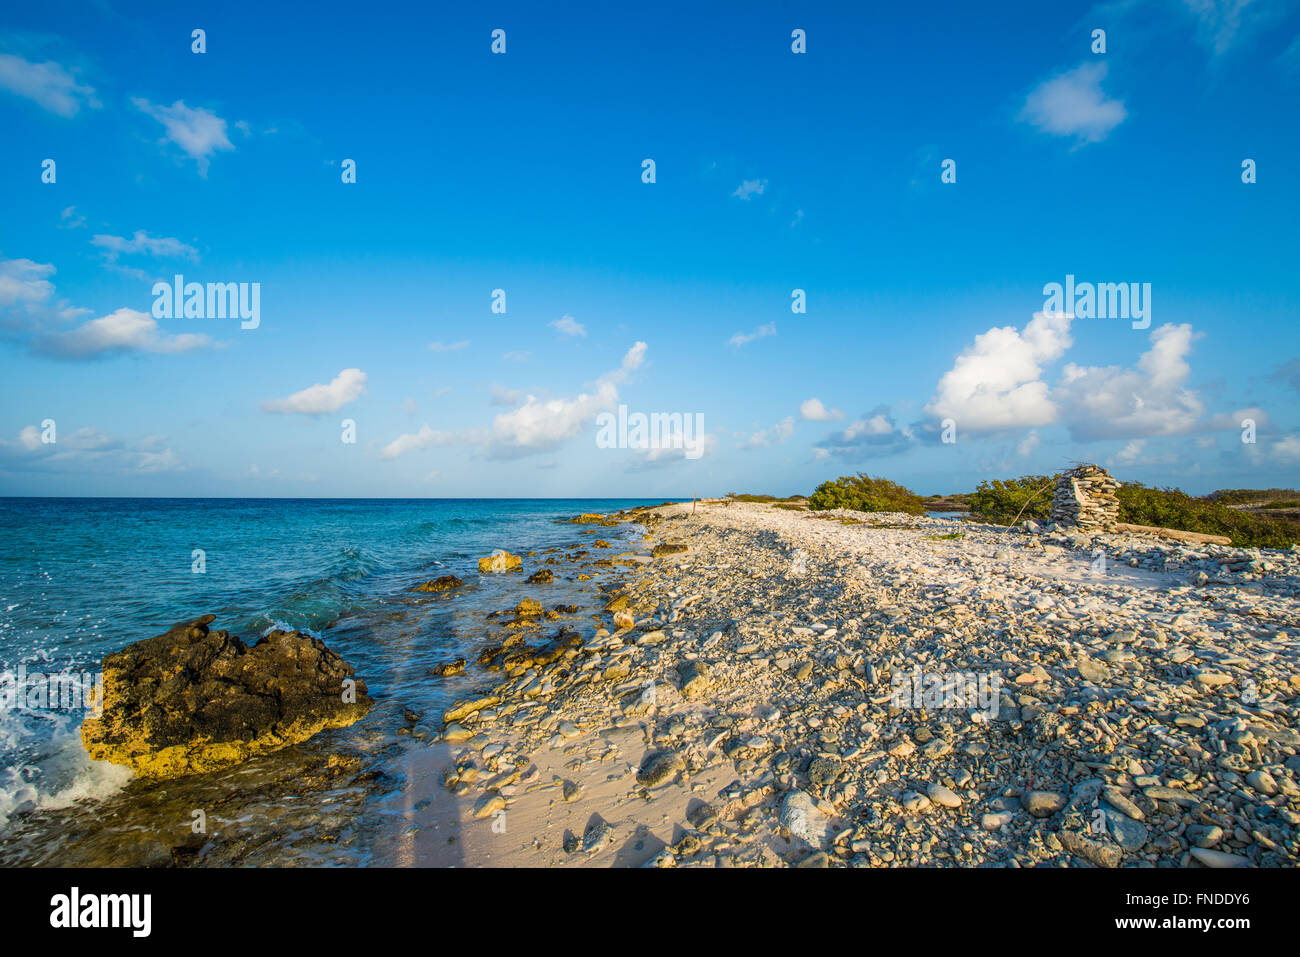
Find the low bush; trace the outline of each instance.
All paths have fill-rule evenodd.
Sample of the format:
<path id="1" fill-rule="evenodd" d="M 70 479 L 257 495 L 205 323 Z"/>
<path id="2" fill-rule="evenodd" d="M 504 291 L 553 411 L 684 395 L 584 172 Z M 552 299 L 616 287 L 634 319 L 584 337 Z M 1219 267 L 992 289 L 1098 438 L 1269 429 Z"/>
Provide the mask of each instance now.
<path id="1" fill-rule="evenodd" d="M 1049 519 L 1055 481 L 1053 477 L 1040 475 L 1028 475 L 1015 479 L 983 481 L 969 497 L 969 504 L 972 514 L 995 524 L 1011 524 L 1019 514 L 1021 522 L 1028 520 L 1045 521 Z"/>
<path id="2" fill-rule="evenodd" d="M 1139 483 L 1126 483 L 1117 493 L 1120 503 L 1120 521 L 1131 524 L 1164 527 L 1186 531 L 1229 536 L 1234 546 L 1281 548 L 1300 541 L 1300 525 L 1231 508 L 1216 500 L 1192 497 L 1175 488 L 1152 488 Z"/>
<path id="3" fill-rule="evenodd" d="M 916 515 L 925 514 L 925 502 L 909 489 L 883 478 L 873 478 L 864 472 L 854 476 L 843 476 L 833 481 L 822 482 L 808 499 L 808 507 L 813 510 L 847 509 L 866 512 L 900 512 Z"/>

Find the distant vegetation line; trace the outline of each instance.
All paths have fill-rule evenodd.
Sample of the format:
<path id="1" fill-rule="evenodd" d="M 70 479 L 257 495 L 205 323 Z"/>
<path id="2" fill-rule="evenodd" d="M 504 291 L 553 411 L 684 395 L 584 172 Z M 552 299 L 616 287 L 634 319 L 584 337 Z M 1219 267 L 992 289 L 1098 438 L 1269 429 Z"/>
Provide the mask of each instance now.
<path id="1" fill-rule="evenodd" d="M 916 515 L 927 512 L 969 509 L 972 518 L 1001 525 L 1027 521 L 1049 522 L 1055 476 L 1033 475 L 982 481 L 974 492 L 921 497 L 908 488 L 884 478 L 860 473 L 823 482 L 807 498 L 797 495 L 778 497 L 770 495 L 732 493 L 727 497 L 736 501 L 770 504 L 781 509 L 820 511 L 840 508 L 868 512 L 899 512 Z M 1289 489 L 1224 489 L 1197 498 L 1172 487 L 1156 488 L 1136 482 L 1124 482 L 1118 493 L 1121 522 L 1228 536 L 1235 546 L 1281 548 L 1300 543 L 1300 491 Z"/>

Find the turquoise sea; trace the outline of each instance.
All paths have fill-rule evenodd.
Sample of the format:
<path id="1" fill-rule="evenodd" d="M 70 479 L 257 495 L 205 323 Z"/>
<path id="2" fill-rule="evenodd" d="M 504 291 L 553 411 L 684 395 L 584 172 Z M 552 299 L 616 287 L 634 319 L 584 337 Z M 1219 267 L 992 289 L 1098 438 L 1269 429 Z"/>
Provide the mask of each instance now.
<path id="1" fill-rule="evenodd" d="M 368 863 L 392 858 L 383 846 L 401 823 L 384 821 L 392 796 L 412 790 L 403 774 L 409 741 L 396 736 L 407 708 L 433 717 L 453 698 L 491 677 L 472 667 L 457 680 L 430 677 L 430 666 L 459 656 L 472 660 L 485 638 L 487 613 L 511 607 L 524 595 L 582 607 L 578 630 L 595 630 L 599 584 L 609 573 L 557 564 L 554 585 L 526 586 L 520 574 L 478 575 L 476 559 L 502 547 L 516 553 L 585 546 L 584 528 L 562 521 L 581 512 L 607 513 L 647 502 L 636 500 L 393 500 L 0 498 L 0 672 L 94 673 L 105 654 L 204 613 L 250 644 L 273 627 L 314 632 L 355 667 L 377 703 L 367 718 L 350 728 L 327 732 L 285 754 L 195 782 L 147 786 L 117 767 L 88 760 L 77 734 L 84 712 L 7 707 L 0 711 L 0 864 L 155 864 L 164 847 L 184 843 L 187 863 Z M 346 751 L 366 772 L 368 787 L 339 797 L 341 810 L 315 796 L 284 794 L 284 776 L 327 749 Z M 163 818 L 200 799 L 219 806 L 218 820 L 241 820 L 249 837 L 205 845 Z M 412 586 L 442 574 L 455 574 L 468 584 L 455 598 L 410 593 Z M 622 541 L 639 540 L 640 525 L 601 528 L 617 553 Z M 595 574 L 589 582 L 573 581 L 580 569 Z"/>

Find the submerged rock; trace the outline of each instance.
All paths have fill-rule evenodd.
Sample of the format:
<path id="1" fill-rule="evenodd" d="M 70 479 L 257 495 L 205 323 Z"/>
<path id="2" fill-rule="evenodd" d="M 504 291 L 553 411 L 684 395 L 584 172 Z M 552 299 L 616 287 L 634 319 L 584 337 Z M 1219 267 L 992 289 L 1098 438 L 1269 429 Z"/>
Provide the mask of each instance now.
<path id="1" fill-rule="evenodd" d="M 372 707 L 364 682 L 352 678 L 355 670 L 317 638 L 297 632 L 273 631 L 251 647 L 223 630 L 209 631 L 214 615 L 205 615 L 190 622 L 177 624 L 164 634 L 135 643 L 103 659 L 104 698 L 102 715 L 86 719 L 80 733 L 90 757 L 132 767 L 142 778 L 160 779 L 221 769 L 307 739 L 322 730 L 352 725 Z"/>
<path id="2" fill-rule="evenodd" d="M 453 575 L 444 575 L 436 579 L 425 582 L 411 589 L 411 591 L 420 592 L 438 593 L 450 590 L 463 585 L 463 581 Z"/>

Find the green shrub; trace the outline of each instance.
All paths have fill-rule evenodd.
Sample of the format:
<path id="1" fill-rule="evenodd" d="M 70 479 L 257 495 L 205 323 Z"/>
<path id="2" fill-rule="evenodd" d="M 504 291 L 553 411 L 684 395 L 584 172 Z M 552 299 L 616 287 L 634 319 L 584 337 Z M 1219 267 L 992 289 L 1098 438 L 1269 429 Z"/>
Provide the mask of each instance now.
<path id="1" fill-rule="evenodd" d="M 923 500 L 909 489 L 883 478 L 871 478 L 866 472 L 853 476 L 842 476 L 836 480 L 823 482 L 808 499 L 808 507 L 813 510 L 847 509 L 866 512 L 901 512 L 917 515 L 924 514 L 925 506 Z"/>
<path id="2" fill-rule="evenodd" d="M 1139 483 L 1126 483 L 1117 493 L 1120 503 L 1120 521 L 1131 524 L 1165 527 L 1185 531 L 1229 536 L 1234 546 L 1281 548 L 1300 541 L 1300 525 L 1228 507 L 1221 502 L 1204 498 L 1194 498 L 1175 488 L 1150 488 Z"/>
<path id="3" fill-rule="evenodd" d="M 1054 477 L 1040 475 L 1029 475 L 1014 479 L 1004 480 L 982 481 L 975 492 L 968 497 L 971 513 L 993 523 L 1010 524 L 1019 514 L 1021 520 L 1048 521 L 1053 495 Z"/>

